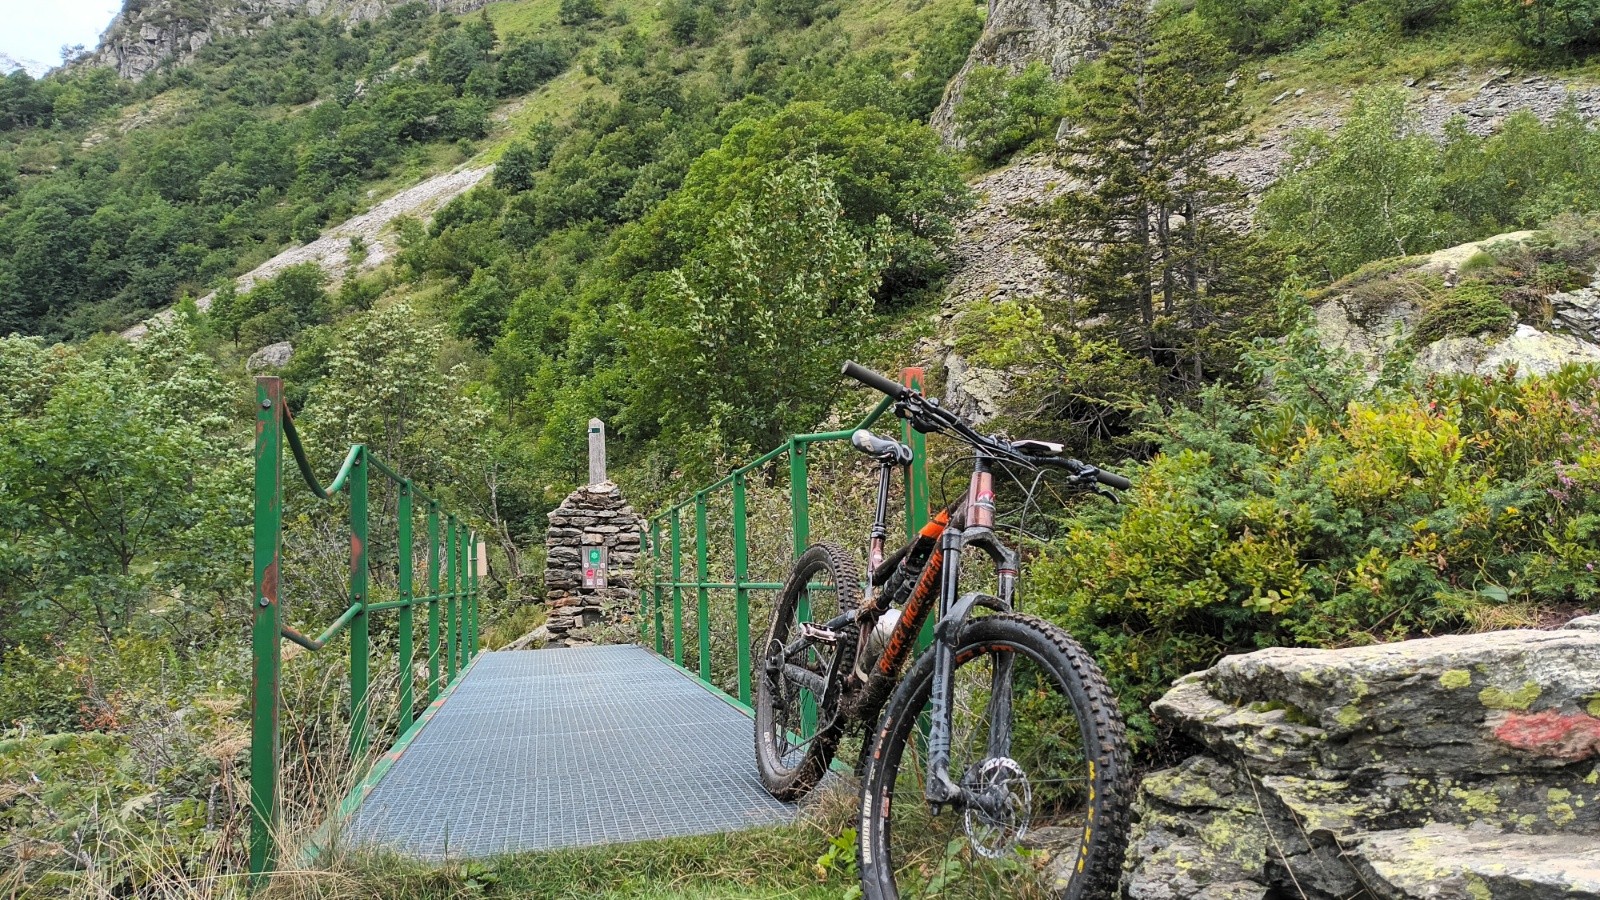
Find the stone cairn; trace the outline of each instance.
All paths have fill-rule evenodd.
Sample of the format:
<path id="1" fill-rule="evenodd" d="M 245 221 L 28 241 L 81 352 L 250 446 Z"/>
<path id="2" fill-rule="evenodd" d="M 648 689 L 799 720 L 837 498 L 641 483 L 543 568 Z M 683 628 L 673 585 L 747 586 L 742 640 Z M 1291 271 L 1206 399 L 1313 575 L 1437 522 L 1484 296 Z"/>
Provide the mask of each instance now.
<path id="1" fill-rule="evenodd" d="M 590 483 L 574 491 L 548 516 L 550 524 L 546 539 L 547 555 L 544 579 L 549 616 L 546 625 L 549 646 L 594 643 L 596 637 L 582 632 L 594 625 L 618 625 L 630 620 L 636 607 L 634 568 L 641 548 L 642 520 L 623 498 L 618 487 L 606 478 L 603 423 L 590 420 Z M 600 550 L 600 566 L 592 557 Z"/>

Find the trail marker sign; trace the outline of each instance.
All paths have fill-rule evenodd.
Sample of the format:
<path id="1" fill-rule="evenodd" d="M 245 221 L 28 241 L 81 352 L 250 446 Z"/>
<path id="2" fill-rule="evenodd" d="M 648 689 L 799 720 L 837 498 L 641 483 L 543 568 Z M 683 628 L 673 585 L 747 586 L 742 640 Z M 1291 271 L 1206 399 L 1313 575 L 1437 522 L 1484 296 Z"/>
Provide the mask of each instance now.
<path id="1" fill-rule="evenodd" d="M 583 587 L 591 589 L 607 588 L 608 549 L 603 546 L 590 545 L 583 548 L 584 558 L 584 566 Z"/>

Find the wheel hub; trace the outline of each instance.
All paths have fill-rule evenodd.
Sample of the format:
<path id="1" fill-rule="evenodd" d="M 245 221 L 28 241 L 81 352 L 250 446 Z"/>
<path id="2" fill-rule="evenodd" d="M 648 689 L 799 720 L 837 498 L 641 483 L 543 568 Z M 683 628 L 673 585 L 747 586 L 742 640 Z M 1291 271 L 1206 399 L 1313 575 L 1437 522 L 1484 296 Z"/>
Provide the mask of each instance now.
<path id="1" fill-rule="evenodd" d="M 964 813 L 964 830 L 975 852 L 986 858 L 995 859 L 1006 855 L 1021 841 L 1028 831 L 1031 807 L 1031 789 L 1026 775 L 1021 766 L 1010 758 L 998 757 L 984 760 L 962 777 L 962 786 L 970 798 Z"/>

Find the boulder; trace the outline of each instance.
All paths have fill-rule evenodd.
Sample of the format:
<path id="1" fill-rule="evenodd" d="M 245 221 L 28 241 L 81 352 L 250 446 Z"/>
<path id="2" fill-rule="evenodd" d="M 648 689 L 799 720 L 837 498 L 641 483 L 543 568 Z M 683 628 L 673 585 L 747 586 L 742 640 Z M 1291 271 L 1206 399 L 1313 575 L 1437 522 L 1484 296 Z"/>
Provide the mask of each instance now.
<path id="1" fill-rule="evenodd" d="M 1580 619 L 1559 631 L 1518 630 L 1334 650 L 1279 648 L 1224 659 L 1211 669 L 1181 679 L 1153 710 L 1202 744 L 1205 751 L 1143 780 L 1123 886 L 1126 896 L 1142 900 L 1296 897 L 1318 900 L 1365 895 L 1380 898 L 1589 897 L 1600 887 L 1600 852 L 1593 849 L 1600 834 L 1600 629 Z"/>
<path id="2" fill-rule="evenodd" d="M 249 356 L 246 363 L 246 371 L 252 374 L 265 371 L 281 369 L 287 365 L 292 357 L 293 351 L 292 343 L 284 341 L 262 347 Z"/>

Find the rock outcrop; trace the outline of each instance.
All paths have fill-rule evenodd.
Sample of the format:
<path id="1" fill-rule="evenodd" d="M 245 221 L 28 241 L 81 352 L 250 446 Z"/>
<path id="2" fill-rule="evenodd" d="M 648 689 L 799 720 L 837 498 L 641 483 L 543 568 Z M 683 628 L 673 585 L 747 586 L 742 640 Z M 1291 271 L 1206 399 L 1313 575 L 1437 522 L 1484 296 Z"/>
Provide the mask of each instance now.
<path id="1" fill-rule="evenodd" d="M 351 22 L 376 19 L 401 4 L 401 0 L 230 0 L 218 3 L 197 3 L 180 0 L 125 0 L 124 6 L 105 31 L 96 50 L 85 58 L 83 64 L 114 68 L 121 77 L 137 81 L 170 60 L 182 64 L 191 61 L 200 50 L 217 38 L 250 34 L 288 15 L 337 15 Z M 489 0 L 427 0 L 432 11 L 467 12 L 484 6 Z"/>
<path id="2" fill-rule="evenodd" d="M 1506 252 L 1536 239 L 1539 232 L 1517 231 L 1396 262 L 1394 272 L 1325 299 L 1315 309 L 1317 331 L 1323 343 L 1376 368 L 1383 357 L 1409 347 L 1419 371 L 1446 374 L 1495 374 L 1511 364 L 1522 375 L 1544 375 L 1572 363 L 1600 363 L 1600 271 L 1589 286 L 1572 291 L 1553 292 L 1544 298 L 1549 308 L 1548 321 L 1519 322 L 1503 337 L 1467 335 L 1445 337 L 1417 347 L 1410 341 L 1425 311 L 1419 297 L 1404 290 L 1372 291 L 1372 284 L 1385 281 L 1396 284 L 1417 273 L 1432 273 L 1448 285 L 1458 283 L 1462 267 L 1481 253 Z"/>
<path id="3" fill-rule="evenodd" d="M 975 66 L 989 66 L 1018 71 L 1033 60 L 1044 60 L 1057 78 L 1063 77 L 1077 64 L 1094 56 L 1102 48 L 1105 16 L 1116 4 L 1110 0 L 989 0 L 988 16 L 981 34 L 963 67 L 950 84 L 940 105 L 931 116 L 930 125 L 954 146 L 958 143 L 954 133 L 954 109 L 960 101 L 967 77 Z"/>
<path id="4" fill-rule="evenodd" d="M 587 629 L 631 621 L 636 607 L 634 571 L 642 541 L 642 520 L 625 501 L 616 485 L 608 481 L 579 488 L 548 516 L 550 524 L 546 534 L 547 555 L 544 581 L 549 616 L 544 627 L 548 643 L 559 646 L 600 642 L 604 637 Z M 589 554 L 598 552 L 605 553 L 602 567 Z M 588 573 L 598 569 L 601 575 L 598 579 Z"/>
<path id="5" fill-rule="evenodd" d="M 245 367 L 246 372 L 252 374 L 281 369 L 287 366 L 293 355 L 293 347 L 290 341 L 283 341 L 264 346 L 253 353 L 248 357 Z"/>
<path id="6" fill-rule="evenodd" d="M 1205 752 L 1147 778 L 1141 787 L 1123 887 L 1131 900 L 1264 900 L 1269 897 L 1470 900 L 1549 897 L 1600 898 L 1600 639 L 1591 617 L 1557 631 L 1514 631 L 1439 638 L 1340 650 L 1277 648 L 1225 659 L 1212 669 L 1183 678 L 1153 709 L 1202 744 Z"/>

